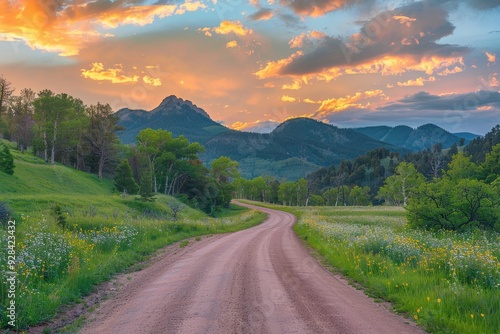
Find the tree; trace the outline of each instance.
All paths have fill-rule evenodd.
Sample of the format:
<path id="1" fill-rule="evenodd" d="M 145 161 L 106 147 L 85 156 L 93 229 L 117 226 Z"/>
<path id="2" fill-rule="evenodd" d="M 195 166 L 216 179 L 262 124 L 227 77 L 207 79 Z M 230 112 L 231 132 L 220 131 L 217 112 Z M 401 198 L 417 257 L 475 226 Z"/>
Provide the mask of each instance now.
<path id="1" fill-rule="evenodd" d="M 48 163 L 48 150 L 50 146 L 51 156 L 50 160 L 52 165 L 55 163 L 55 157 L 59 143 L 64 141 L 58 140 L 58 134 L 61 130 L 60 127 L 65 125 L 65 122 L 74 110 L 75 105 L 80 105 L 81 101 L 67 94 L 59 94 L 55 95 L 51 90 L 45 90 L 38 93 L 39 97 L 34 101 L 35 111 L 35 116 L 39 124 L 43 136 L 44 158 Z M 53 137 L 49 143 L 49 136 Z"/>
<path id="2" fill-rule="evenodd" d="M 30 89 L 23 89 L 19 96 L 11 97 L 10 108 L 13 115 L 13 126 L 14 130 L 10 137 L 17 142 L 18 149 L 23 153 L 30 144 L 32 144 L 33 137 L 34 115 L 33 104 L 36 94 Z"/>
<path id="3" fill-rule="evenodd" d="M 299 206 L 307 206 L 308 204 L 309 197 L 308 182 L 303 178 L 302 178 L 298 180 L 297 179 L 295 188 L 296 192 L 297 199 L 296 200 L 296 205 Z"/>
<path id="4" fill-rule="evenodd" d="M 143 201 L 153 201 L 155 200 L 153 191 L 152 186 L 152 174 L 149 168 L 144 168 L 143 172 L 141 173 L 140 186 L 139 193 Z"/>
<path id="5" fill-rule="evenodd" d="M 412 163 L 402 162 L 396 167 L 396 174 L 386 179 L 384 186 L 380 188 L 377 197 L 390 202 L 396 206 L 403 202 L 403 206 L 407 206 L 408 200 L 416 188 L 421 184 L 425 182 L 425 177 L 415 169 L 415 167 Z"/>
<path id="6" fill-rule="evenodd" d="M 351 204 L 353 205 L 358 206 L 365 206 L 370 204 L 370 188 L 366 186 L 362 188 L 357 185 L 355 185 L 351 190 L 349 195 Z"/>
<path id="7" fill-rule="evenodd" d="M 492 149 L 488 154 L 487 152 L 485 162 L 481 164 L 480 169 L 480 174 L 482 174 L 482 178 L 488 183 L 490 183 L 497 179 L 500 175 L 500 144 L 496 144 Z"/>
<path id="8" fill-rule="evenodd" d="M 239 177 L 239 173 L 238 169 L 239 165 L 238 162 L 232 160 L 228 157 L 222 156 L 217 159 L 213 160 L 210 164 L 210 176 L 214 178 L 217 182 L 225 184 L 229 183 L 235 178 Z"/>
<path id="9" fill-rule="evenodd" d="M 14 90 L 11 86 L 11 83 L 4 78 L 4 77 L 0 75 L 0 120 L 2 117 L 2 113 L 6 107 L 8 101 Z"/>
<path id="10" fill-rule="evenodd" d="M 119 140 L 115 132 L 121 128 L 117 125 L 119 118 L 111 112 L 112 110 L 109 104 L 104 105 L 99 103 L 96 105 L 92 105 L 87 109 L 90 116 L 90 123 L 88 128 L 84 135 L 84 140 L 90 151 L 90 154 L 96 158 L 97 162 L 97 172 L 99 179 L 103 179 L 103 174 L 106 164 L 115 162 L 116 160 L 118 150 L 117 148 Z"/>
<path id="11" fill-rule="evenodd" d="M 278 197 L 281 203 L 282 201 L 283 205 L 288 205 L 290 206 L 293 205 L 296 198 L 297 191 L 296 190 L 296 185 L 294 182 L 286 181 L 288 182 L 281 183 L 278 189 Z"/>
<path id="12" fill-rule="evenodd" d="M 446 172 L 445 176 L 449 178 L 449 179 L 453 181 L 457 181 L 463 179 L 469 179 L 476 178 L 478 174 L 478 169 L 477 165 L 472 162 L 470 157 L 466 157 L 463 153 L 459 153 L 454 155 L 451 161 L 448 165 L 448 169 Z"/>
<path id="13" fill-rule="evenodd" d="M 175 222 L 178 218 L 178 214 L 184 210 L 185 206 L 185 205 L 178 201 L 173 200 L 168 203 L 168 205 L 169 207 L 172 212 L 172 218 Z"/>
<path id="14" fill-rule="evenodd" d="M 0 170 L 5 173 L 9 175 L 13 175 L 15 166 L 13 157 L 7 145 L 3 144 L 2 143 L 3 148 L 1 152 L 0 153 Z"/>
<path id="15" fill-rule="evenodd" d="M 490 230 L 499 227 L 495 227 L 500 218 L 500 209 L 499 211 L 500 200 L 498 192 L 494 185 L 488 185 L 479 180 L 463 179 L 458 181 L 453 181 L 448 178 L 444 178 L 440 180 L 426 184 L 422 184 L 416 192 L 414 197 L 411 199 L 407 208 L 409 213 L 408 217 L 410 225 L 417 227 L 445 229 L 449 230 L 462 231 L 477 227 Z"/>
<path id="16" fill-rule="evenodd" d="M 114 182 L 115 187 L 121 192 L 131 194 L 137 194 L 139 187 L 135 181 L 133 177 L 132 172 L 130 165 L 127 160 L 122 160 L 118 166 L 115 173 Z"/>

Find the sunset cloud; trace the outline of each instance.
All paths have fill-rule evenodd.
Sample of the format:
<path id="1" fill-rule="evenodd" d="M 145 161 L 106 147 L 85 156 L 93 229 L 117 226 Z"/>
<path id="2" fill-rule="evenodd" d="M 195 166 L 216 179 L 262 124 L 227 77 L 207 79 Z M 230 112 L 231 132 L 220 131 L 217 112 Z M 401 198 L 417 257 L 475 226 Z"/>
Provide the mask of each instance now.
<path id="1" fill-rule="evenodd" d="M 298 90 L 300 89 L 302 85 L 302 81 L 297 79 L 294 79 L 292 83 L 288 84 L 284 84 L 282 87 L 283 90 Z"/>
<path id="2" fill-rule="evenodd" d="M 138 82 L 139 78 L 140 77 L 136 75 L 130 76 L 123 74 L 124 71 L 120 65 L 116 65 L 116 68 L 111 68 L 105 69 L 102 63 L 97 62 L 91 64 L 91 69 L 87 70 L 81 68 L 81 75 L 85 78 L 98 81 L 109 81 L 112 83 L 133 83 Z"/>
<path id="3" fill-rule="evenodd" d="M 357 92 L 353 95 L 348 95 L 344 97 L 336 98 L 329 99 L 321 101 L 321 105 L 314 116 L 314 118 L 323 118 L 332 112 L 342 111 L 351 108 L 361 108 L 359 109 L 367 108 L 371 104 L 368 102 L 362 103 L 359 101 L 375 97 L 381 96 L 385 96 L 382 90 L 372 90 L 374 91 Z"/>
<path id="4" fill-rule="evenodd" d="M 486 58 L 487 56 L 487 61 L 490 63 L 495 63 L 496 61 L 496 55 L 494 53 L 486 52 L 485 51 Z"/>
<path id="5" fill-rule="evenodd" d="M 238 46 L 238 42 L 234 40 L 232 41 L 231 41 L 227 43 L 226 44 L 226 48 L 233 48 Z"/>
<path id="6" fill-rule="evenodd" d="M 440 39 L 453 33 L 455 27 L 447 20 L 448 12 L 439 6 L 429 7 L 420 2 L 417 2 L 397 9 L 391 12 L 384 12 L 364 24 L 360 32 L 352 35 L 346 43 L 338 37 L 320 36 L 312 46 L 304 43 L 306 35 L 300 35 L 290 41 L 290 47 L 306 47 L 288 57 L 280 60 L 268 62 L 264 67 L 255 73 L 260 78 L 279 77 L 283 76 L 334 77 L 344 74 L 375 73 L 381 73 L 387 75 L 398 74 L 410 71 L 422 71 L 430 75 L 439 70 L 463 63 L 462 58 L 470 48 L 454 45 L 435 43 Z M 415 42 L 409 44 L 410 39 Z"/>
<path id="7" fill-rule="evenodd" d="M 249 17 L 251 20 L 258 21 L 268 20 L 271 19 L 274 15 L 273 11 L 271 9 L 265 8 L 260 8 L 258 11 L 250 15 Z"/>
<path id="8" fill-rule="evenodd" d="M 165 18 L 176 14 L 180 15 L 188 11 L 194 11 L 207 7 L 199 1 L 189 1 L 179 5 L 174 4 L 164 5 L 143 5 L 143 0 L 116 1 L 98 0 L 93 1 L 87 0 L 49 1 L 29 0 L 0 1 L 0 40 L 21 41 L 33 49 L 57 53 L 61 56 L 74 56 L 79 54 L 81 49 L 104 38 L 113 37 L 114 34 L 102 31 L 116 28 L 127 25 L 145 26 L 151 24 L 157 19 Z"/>
<path id="9" fill-rule="evenodd" d="M 435 77 L 433 76 L 432 76 L 428 78 L 419 77 L 415 79 L 411 79 L 405 82 L 397 82 L 397 85 L 400 87 L 405 87 L 424 86 L 425 81 L 426 82 L 432 82 L 436 81 Z"/>
<path id="10" fill-rule="evenodd" d="M 324 15 L 329 12 L 341 9 L 353 3 L 353 1 L 347 0 L 282 0 L 279 2 L 283 5 L 289 6 L 295 13 L 303 16 L 307 16 L 316 17 Z"/>
<path id="11" fill-rule="evenodd" d="M 281 98 L 282 101 L 285 102 L 295 102 L 296 100 L 296 98 L 286 95 L 283 95 Z"/>
<path id="12" fill-rule="evenodd" d="M 253 31 L 252 30 L 245 27 L 243 25 L 240 21 L 235 21 L 223 20 L 218 27 L 212 28 L 214 29 L 211 30 L 217 34 L 227 35 L 232 33 L 238 36 L 245 36 L 253 33 Z"/>
<path id="13" fill-rule="evenodd" d="M 311 32 L 303 33 L 291 39 L 288 44 L 289 44 L 290 48 L 300 48 L 304 47 L 307 43 L 311 43 L 313 39 L 321 39 L 326 37 L 326 34 L 322 32 L 319 32 L 315 30 Z"/>
<path id="14" fill-rule="evenodd" d="M 151 86 L 161 86 L 162 84 L 162 82 L 160 78 L 154 78 L 147 75 L 146 75 L 142 78 L 143 80 L 143 82 Z"/>

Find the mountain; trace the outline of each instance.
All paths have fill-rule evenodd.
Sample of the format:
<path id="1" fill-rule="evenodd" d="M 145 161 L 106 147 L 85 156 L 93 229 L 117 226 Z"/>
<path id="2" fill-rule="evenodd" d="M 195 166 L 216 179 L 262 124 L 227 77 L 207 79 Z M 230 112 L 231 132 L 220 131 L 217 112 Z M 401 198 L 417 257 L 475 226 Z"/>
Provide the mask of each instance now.
<path id="1" fill-rule="evenodd" d="M 459 133 L 452 133 L 456 136 L 460 138 L 464 138 L 466 143 L 471 141 L 481 136 L 479 135 L 467 132 L 461 132 Z"/>
<path id="2" fill-rule="evenodd" d="M 204 110 L 198 107 L 188 100 L 184 100 L 172 95 L 163 100 L 160 105 L 151 111 L 139 110 L 133 110 L 126 108 L 117 111 L 116 115 L 120 118 L 119 125 L 123 126 L 126 130 L 120 132 L 119 136 L 123 143 L 127 144 L 134 143 L 136 137 L 140 131 L 147 128 L 158 129 L 164 129 L 172 132 L 174 136 L 178 136 L 183 135 L 191 141 L 195 141 L 203 143 L 218 134 L 229 130 L 229 129 L 212 120 Z"/>
<path id="3" fill-rule="evenodd" d="M 434 145 L 440 143 L 446 148 L 451 147 L 454 143 L 459 144 L 461 138 L 466 139 L 466 143 L 470 141 L 470 136 L 458 136 L 447 131 L 433 124 L 425 124 L 415 129 L 403 125 L 394 127 L 382 126 L 366 127 L 353 129 L 374 139 L 382 141 L 393 145 L 402 147 L 412 151 L 418 151 L 430 148 Z"/>
<path id="4" fill-rule="evenodd" d="M 206 164 L 221 156 L 227 156 L 239 162 L 242 176 L 250 178 L 262 175 L 267 175 L 294 180 L 307 175 L 323 166 L 338 164 L 343 160 L 352 159 L 369 151 L 383 146 L 392 151 L 407 152 L 405 150 L 390 144 L 377 140 L 351 129 L 343 129 L 307 118 L 298 118 L 289 120 L 281 124 L 268 134 L 244 132 L 229 129 L 211 120 L 208 114 L 191 102 L 170 95 L 157 107 L 151 111 L 123 109 L 116 112 L 120 119 L 119 125 L 124 126 L 126 130 L 120 131 L 119 136 L 124 143 L 133 143 L 138 133 L 144 128 L 163 129 L 172 132 L 174 136 L 183 135 L 191 141 L 196 141 L 205 146 L 206 151 L 199 156 Z"/>

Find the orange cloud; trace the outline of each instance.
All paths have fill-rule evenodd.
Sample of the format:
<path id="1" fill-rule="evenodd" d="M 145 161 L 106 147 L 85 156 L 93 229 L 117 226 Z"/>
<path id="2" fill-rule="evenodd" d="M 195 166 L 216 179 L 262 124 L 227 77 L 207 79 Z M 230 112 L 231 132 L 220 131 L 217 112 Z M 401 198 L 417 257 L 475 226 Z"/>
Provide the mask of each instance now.
<path id="1" fill-rule="evenodd" d="M 234 40 L 232 41 L 231 41 L 226 44 L 226 48 L 233 48 L 238 46 L 238 42 Z"/>
<path id="2" fill-rule="evenodd" d="M 96 18 L 96 22 L 106 28 L 117 28 L 118 26 L 131 25 L 144 26 L 153 23 L 156 17 L 161 19 L 172 15 L 176 12 L 177 6 L 175 5 L 158 5 L 154 6 L 137 6 L 131 7 L 115 12 L 110 13 L 106 12 Z"/>
<path id="3" fill-rule="evenodd" d="M 290 57 L 273 62 L 268 62 L 264 68 L 254 73 L 257 77 L 261 79 L 280 76 L 280 73 L 283 68 L 287 65 L 291 63 L 294 59 L 298 58 L 303 55 L 303 51 L 298 51 L 293 54 Z"/>
<path id="4" fill-rule="evenodd" d="M 497 73 L 493 73 L 489 82 L 489 86 L 492 87 L 499 87 L 499 82 L 497 78 L 496 79 Z"/>
<path id="5" fill-rule="evenodd" d="M 397 82 L 397 85 L 400 87 L 407 87 L 424 86 L 424 83 L 427 82 L 432 82 L 436 81 L 435 77 L 432 76 L 426 79 L 422 77 L 419 77 L 415 79 L 411 79 L 405 82 Z"/>
<path id="6" fill-rule="evenodd" d="M 282 87 L 283 90 L 298 90 L 300 89 L 302 85 L 302 81 L 297 79 L 296 79 L 290 84 L 284 84 Z"/>
<path id="7" fill-rule="evenodd" d="M 291 8 L 296 14 L 303 15 L 307 15 L 313 17 L 317 17 L 322 16 L 329 12 L 341 9 L 345 7 L 351 3 L 351 1 L 345 0 L 317 0 L 305 1 L 289 0 L 287 1 L 282 1 L 282 3 L 288 3 Z"/>
<path id="8" fill-rule="evenodd" d="M 102 33 L 99 29 L 111 29 L 126 25 L 136 25 L 143 26 L 151 23 L 157 18 L 164 18 L 176 14 L 182 14 L 188 11 L 196 10 L 207 7 L 199 1 L 191 1 L 178 5 L 157 5 L 129 6 L 130 1 L 91 1 L 87 0 L 71 1 L 64 1 L 17 0 L 17 1 L 0 1 L 0 39 L 6 41 L 22 41 L 32 48 L 57 53 L 61 56 L 73 56 L 78 55 L 81 49 L 89 44 L 115 35 L 108 33 Z M 134 4 L 141 1 L 133 1 Z"/>
<path id="9" fill-rule="evenodd" d="M 310 104 L 315 104 L 319 103 L 308 98 L 306 98 L 302 100 L 302 102 Z"/>
<path id="10" fill-rule="evenodd" d="M 485 52 L 485 54 L 489 63 L 495 63 L 496 61 L 496 55 L 493 53 Z"/>
<path id="11" fill-rule="evenodd" d="M 305 43 L 309 40 L 314 39 L 320 39 L 326 37 L 326 34 L 315 30 L 311 31 L 313 32 L 303 33 L 294 37 L 290 40 L 288 44 L 289 44 L 290 48 L 299 48 L 303 47 Z"/>
<path id="12" fill-rule="evenodd" d="M 250 29 L 244 27 L 240 21 L 235 21 L 223 20 L 218 27 L 216 27 L 212 29 L 215 33 L 224 35 L 233 33 L 239 36 L 245 36 L 253 33 L 254 32 Z"/>
<path id="13" fill-rule="evenodd" d="M 296 98 L 290 96 L 284 95 L 283 95 L 281 99 L 284 102 L 295 102 L 296 100 Z"/>
<path id="14" fill-rule="evenodd" d="M 162 84 L 162 82 L 160 78 L 154 78 L 147 75 L 146 75 L 142 78 L 143 80 L 143 82 L 149 85 L 154 86 L 161 86 Z"/>
<path id="15" fill-rule="evenodd" d="M 456 68 L 450 69 L 446 68 L 442 71 L 437 73 L 436 74 L 440 76 L 446 76 L 451 74 L 455 74 L 458 73 L 463 72 L 463 69 L 457 66 L 454 67 Z"/>
<path id="16" fill-rule="evenodd" d="M 139 76 L 136 75 L 132 76 L 128 76 L 123 74 L 123 70 L 120 65 L 115 65 L 119 68 L 113 68 L 105 69 L 102 63 L 97 62 L 91 64 L 92 68 L 88 70 L 81 69 L 81 75 L 86 78 L 98 81 L 110 81 L 113 83 L 131 83 L 138 82 Z"/>
<path id="17" fill-rule="evenodd" d="M 382 90 L 371 90 L 373 91 L 357 92 L 353 95 L 348 95 L 344 97 L 336 98 L 329 99 L 321 101 L 321 105 L 318 109 L 316 115 L 315 113 L 315 118 L 322 118 L 326 116 L 330 113 L 345 110 L 351 108 L 367 108 L 371 103 L 361 104 L 360 100 L 376 97 L 385 97 L 385 96 Z"/>

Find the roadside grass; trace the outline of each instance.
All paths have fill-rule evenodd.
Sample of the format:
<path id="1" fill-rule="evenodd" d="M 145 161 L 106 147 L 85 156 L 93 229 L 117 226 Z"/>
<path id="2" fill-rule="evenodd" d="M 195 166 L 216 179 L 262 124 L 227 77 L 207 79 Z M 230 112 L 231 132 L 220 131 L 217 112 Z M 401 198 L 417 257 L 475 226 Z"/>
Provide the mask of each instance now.
<path id="1" fill-rule="evenodd" d="M 396 207 L 330 207 L 288 208 L 280 206 L 264 205 L 271 208 L 282 209 L 300 216 L 294 228 L 295 232 L 324 257 L 328 263 L 352 281 L 363 286 L 370 296 L 391 302 L 395 310 L 406 315 L 431 333 L 478 333 L 493 334 L 500 333 L 500 233 L 477 231 L 462 234 L 440 231 L 430 232 L 407 228 L 404 209 Z"/>
<path id="2" fill-rule="evenodd" d="M 94 176 L 59 165 L 51 166 L 35 157 L 12 150 L 16 166 L 14 175 L 0 174 L 0 202 L 6 202 L 13 212 L 16 223 L 16 270 L 17 274 L 16 307 L 16 331 L 52 319 L 63 305 L 76 302 L 83 296 L 91 292 L 97 284 L 110 279 L 114 274 L 128 270 L 136 263 L 144 260 L 158 249 L 184 239 L 210 234 L 231 232 L 251 227 L 263 222 L 266 215 L 260 212 L 239 207 L 234 205 L 223 211 L 221 218 L 211 218 L 202 212 L 186 206 L 179 214 L 177 220 L 173 220 L 168 204 L 177 199 L 159 194 L 155 202 L 147 203 L 137 200 L 132 196 L 113 194 L 111 180 L 100 180 Z M 7 232 L 4 226 L 0 231 L 0 264 L 0 275 L 5 282 L 7 270 Z M 0 307 L 5 310 L 9 302 L 7 294 L 7 284 L 0 284 Z M 1 326 L 6 329 L 8 320 L 6 312 L 0 314 Z M 65 223 L 64 229 L 56 222 L 62 219 Z M 56 204 L 61 207 L 60 214 L 55 211 Z"/>

